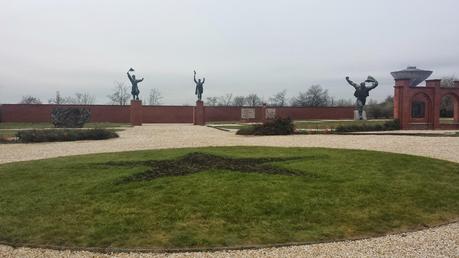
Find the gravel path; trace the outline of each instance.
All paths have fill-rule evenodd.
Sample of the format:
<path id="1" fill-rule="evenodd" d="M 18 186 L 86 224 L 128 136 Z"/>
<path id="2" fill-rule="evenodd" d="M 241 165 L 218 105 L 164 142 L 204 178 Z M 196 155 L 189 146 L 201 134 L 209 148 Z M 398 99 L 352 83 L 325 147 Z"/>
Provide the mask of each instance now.
<path id="1" fill-rule="evenodd" d="M 429 137 L 407 136 L 373 135 L 306 135 L 284 136 L 238 136 L 232 133 L 207 127 L 171 124 L 160 124 L 129 128 L 124 131 L 119 132 L 120 138 L 101 141 L 86 141 L 51 143 L 17 144 L 0 144 L 0 164 L 10 162 L 82 154 L 150 149 L 215 146 L 233 146 L 237 145 L 258 146 L 310 147 L 323 147 L 376 150 L 425 156 L 459 162 L 459 137 Z"/>
<path id="2" fill-rule="evenodd" d="M 189 147 L 214 146 L 235 146 L 239 145 L 256 146 L 314 147 L 322 147 L 375 150 L 424 156 L 459 162 L 459 137 L 435 137 L 355 135 L 351 136 L 335 135 L 309 135 L 254 137 L 237 136 L 231 133 L 206 127 L 187 125 L 175 125 L 161 124 L 130 128 L 119 133 L 121 138 L 102 141 L 92 141 L 26 144 L 0 144 L 0 163 L 82 154 L 136 150 Z M 314 256 L 333 257 L 367 257 L 382 256 L 393 257 L 397 256 L 426 257 L 459 257 L 459 222 L 440 227 L 411 233 L 353 241 L 265 249 L 202 253 L 157 254 L 124 253 L 107 255 L 88 252 L 77 252 L 22 248 L 15 249 L 7 246 L 0 245 L 0 257 L 167 257 L 293 257 L 310 257 Z"/>

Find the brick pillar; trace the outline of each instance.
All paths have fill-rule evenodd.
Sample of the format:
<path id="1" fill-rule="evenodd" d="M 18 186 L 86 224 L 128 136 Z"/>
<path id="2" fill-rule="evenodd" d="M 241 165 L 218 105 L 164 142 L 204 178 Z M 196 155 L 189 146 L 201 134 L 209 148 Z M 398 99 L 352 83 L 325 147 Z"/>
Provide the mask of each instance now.
<path id="1" fill-rule="evenodd" d="M 426 87 L 429 87 L 434 88 L 432 99 L 432 106 L 433 112 L 432 110 L 433 129 L 439 129 L 440 127 L 440 114 L 441 98 L 441 94 L 439 93 L 441 85 L 441 80 L 437 79 L 433 79 L 435 80 L 426 80 Z"/>
<path id="2" fill-rule="evenodd" d="M 459 105 L 458 101 L 459 101 L 456 97 L 454 97 L 453 110 L 454 114 L 454 118 L 453 118 L 455 123 L 459 123 Z"/>
<path id="3" fill-rule="evenodd" d="M 402 119 L 401 108 L 401 99 L 403 95 L 403 88 L 400 86 L 394 86 L 394 100 L 393 113 L 394 119 L 398 119 L 400 120 Z"/>
<path id="4" fill-rule="evenodd" d="M 141 126 L 142 124 L 142 101 L 140 100 L 131 100 L 130 113 L 130 122 L 132 126 Z"/>
<path id="5" fill-rule="evenodd" d="M 196 125 L 205 125 L 205 110 L 203 101 L 199 100 L 197 102 L 196 100 L 196 105 L 193 109 L 193 124 Z"/>
<path id="6" fill-rule="evenodd" d="M 459 123 L 459 100 L 455 95 L 454 97 L 454 119 L 455 123 Z M 457 89 L 455 90 L 459 89 L 459 81 L 454 81 L 454 87 Z"/>
<path id="7" fill-rule="evenodd" d="M 454 97 L 454 121 L 455 123 L 459 123 L 459 100 L 455 95 Z M 457 89 L 459 89 L 459 81 L 454 81 L 454 87 Z"/>
<path id="8" fill-rule="evenodd" d="M 394 93 L 394 118 L 399 120 L 401 129 L 409 129 L 409 123 L 411 115 L 409 108 L 410 107 L 407 90 L 410 86 L 410 80 L 401 79 L 403 80 L 395 80 Z"/>
<path id="9" fill-rule="evenodd" d="M 261 121 L 263 123 L 265 123 L 268 119 L 266 114 L 266 110 L 267 106 L 264 102 L 261 109 L 262 114 Z"/>

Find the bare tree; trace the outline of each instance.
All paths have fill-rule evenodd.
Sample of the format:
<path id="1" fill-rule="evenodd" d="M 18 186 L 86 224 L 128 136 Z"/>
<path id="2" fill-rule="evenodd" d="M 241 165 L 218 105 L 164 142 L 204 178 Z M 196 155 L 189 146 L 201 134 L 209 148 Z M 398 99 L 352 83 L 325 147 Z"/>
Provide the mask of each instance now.
<path id="1" fill-rule="evenodd" d="M 71 102 L 71 99 L 67 98 L 61 96 L 59 91 L 56 91 L 56 94 L 54 98 L 50 98 L 48 101 L 48 103 L 53 104 L 68 104 L 66 103 Z"/>
<path id="2" fill-rule="evenodd" d="M 367 108 L 367 113 L 368 117 L 375 118 L 375 119 L 382 118 L 389 118 L 393 117 L 393 98 L 392 96 L 388 96 L 384 101 L 379 103 L 375 100 L 371 99 L 368 101 Z"/>
<path id="3" fill-rule="evenodd" d="M 245 103 L 249 106 L 258 106 L 262 105 L 262 101 L 260 97 L 256 94 L 250 94 L 246 97 L 245 98 Z"/>
<path id="4" fill-rule="evenodd" d="M 458 78 L 454 75 L 450 75 L 452 76 L 446 76 L 441 79 L 441 87 L 454 87 L 454 82 L 459 80 L 458 79 Z"/>
<path id="5" fill-rule="evenodd" d="M 338 99 L 330 98 L 331 104 L 330 102 L 330 106 L 343 107 L 345 107 L 354 106 L 356 102 L 351 99 L 341 99 L 343 98 Z"/>
<path id="6" fill-rule="evenodd" d="M 93 105 L 95 102 L 95 96 L 90 95 L 88 92 L 79 93 L 77 92 L 73 98 L 69 98 L 72 104 Z"/>
<path id="7" fill-rule="evenodd" d="M 111 101 L 111 103 L 121 105 L 127 105 L 128 102 L 130 98 L 129 89 L 128 85 L 127 87 L 123 82 L 114 81 L 115 87 L 112 94 L 107 96 Z"/>
<path id="8" fill-rule="evenodd" d="M 95 96 L 91 95 L 87 92 L 82 92 L 84 93 L 76 92 L 74 96 L 62 97 L 59 91 L 57 91 L 55 97 L 48 100 L 48 103 L 55 104 L 75 104 L 90 105 L 95 103 Z"/>
<path id="9" fill-rule="evenodd" d="M 151 105 L 157 105 L 161 104 L 161 99 L 163 98 L 161 93 L 160 93 L 159 89 L 154 88 L 152 89 L 151 89 L 149 93 L 148 104 Z"/>
<path id="10" fill-rule="evenodd" d="M 235 106 L 244 106 L 245 102 L 245 97 L 243 96 L 236 96 L 233 98 L 232 105 Z"/>
<path id="11" fill-rule="evenodd" d="M 224 95 L 218 98 L 218 102 L 217 105 L 222 106 L 230 106 L 232 104 L 232 100 L 233 94 L 229 93 Z"/>
<path id="12" fill-rule="evenodd" d="M 299 93 L 296 97 L 292 97 L 291 101 L 291 105 L 294 106 L 308 106 L 308 98 L 306 92 L 299 92 Z"/>
<path id="13" fill-rule="evenodd" d="M 28 95 L 24 95 L 26 96 L 23 96 L 21 102 L 20 100 L 20 104 L 42 104 L 41 100 L 39 98 Z"/>
<path id="14" fill-rule="evenodd" d="M 300 92 L 298 96 L 293 98 L 292 101 L 292 105 L 297 106 L 302 106 L 317 107 L 326 106 L 329 104 L 330 98 L 328 94 L 328 90 L 324 90 L 320 85 L 313 85 L 305 92 Z"/>
<path id="15" fill-rule="evenodd" d="M 281 91 L 272 96 L 269 100 L 269 104 L 273 106 L 285 106 L 287 103 L 287 97 L 286 99 L 287 89 L 286 91 L 285 89 Z"/>
<path id="16" fill-rule="evenodd" d="M 95 96 L 91 95 L 87 92 L 82 92 L 84 93 L 76 93 L 75 95 L 76 101 L 80 104 L 90 105 L 95 103 Z"/>
<path id="17" fill-rule="evenodd" d="M 209 106 L 216 106 L 218 102 L 218 98 L 216 97 L 207 97 L 206 100 L 206 105 Z"/>

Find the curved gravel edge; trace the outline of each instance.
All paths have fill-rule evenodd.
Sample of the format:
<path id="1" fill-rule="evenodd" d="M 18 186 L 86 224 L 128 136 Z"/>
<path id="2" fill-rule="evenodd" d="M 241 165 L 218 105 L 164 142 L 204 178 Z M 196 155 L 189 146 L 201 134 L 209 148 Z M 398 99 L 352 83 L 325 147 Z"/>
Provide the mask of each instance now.
<path id="1" fill-rule="evenodd" d="M 389 235 L 381 237 L 364 239 L 296 246 L 241 250 L 232 250 L 209 252 L 156 253 L 131 252 L 109 253 L 102 253 L 87 251 L 58 250 L 22 247 L 18 248 L 2 245 L 0 245 L 0 257 L 94 257 L 401 257 L 459 257 L 459 223 L 455 222 L 447 225 L 431 228 L 425 230 L 413 232 Z"/>

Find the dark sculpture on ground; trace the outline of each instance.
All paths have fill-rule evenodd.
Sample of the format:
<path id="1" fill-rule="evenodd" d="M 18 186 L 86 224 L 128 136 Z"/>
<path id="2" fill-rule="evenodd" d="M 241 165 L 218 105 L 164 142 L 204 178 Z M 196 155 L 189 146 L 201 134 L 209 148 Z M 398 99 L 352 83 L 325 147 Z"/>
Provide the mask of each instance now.
<path id="1" fill-rule="evenodd" d="M 89 121 L 90 117 L 90 112 L 88 109 L 71 107 L 69 108 L 57 107 L 59 108 L 54 108 L 51 114 L 52 122 L 56 128 L 82 128 L 85 123 Z"/>
<path id="2" fill-rule="evenodd" d="M 138 87 L 138 83 L 143 81 L 145 79 L 143 78 L 139 80 L 136 79 L 135 75 L 130 76 L 129 72 L 134 72 L 134 69 L 132 68 L 131 67 L 127 73 L 127 75 L 132 85 L 131 93 L 133 97 L 134 100 L 139 100 L 139 94 L 140 92 Z"/>
<path id="3" fill-rule="evenodd" d="M 196 95 L 197 95 L 199 101 L 201 101 L 202 97 L 203 89 L 203 85 L 205 81 L 205 79 L 204 77 L 201 82 L 201 79 L 196 80 L 196 71 L 194 71 L 194 82 L 196 83 L 195 94 Z"/>
<path id="4" fill-rule="evenodd" d="M 366 101 L 366 99 L 369 95 L 369 91 L 370 91 L 378 86 L 378 83 L 376 79 L 371 76 L 368 76 L 367 80 L 366 80 L 359 85 L 350 80 L 349 77 L 346 77 L 346 81 L 352 86 L 355 88 L 354 96 L 357 98 L 356 105 L 359 115 L 359 119 L 362 120 L 363 118 L 363 109 L 365 105 Z M 372 83 L 372 85 L 368 87 L 366 87 L 366 83 Z"/>
<path id="5" fill-rule="evenodd" d="M 119 167 L 133 168 L 137 166 L 146 167 L 145 171 L 133 174 L 119 179 L 116 183 L 126 183 L 138 181 L 145 181 L 152 180 L 163 177 L 178 176 L 184 176 L 205 171 L 220 170 L 234 171 L 244 173 L 260 173 L 272 175 L 297 176 L 316 178 L 319 176 L 315 174 L 303 171 L 299 171 L 285 168 L 278 166 L 272 162 L 277 162 L 306 159 L 312 157 L 293 157 L 277 158 L 273 157 L 259 158 L 230 158 L 203 153 L 195 152 L 174 159 L 166 160 L 123 161 L 111 161 L 104 163 L 94 164 L 97 166 L 103 166 L 104 168 Z"/>

